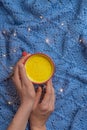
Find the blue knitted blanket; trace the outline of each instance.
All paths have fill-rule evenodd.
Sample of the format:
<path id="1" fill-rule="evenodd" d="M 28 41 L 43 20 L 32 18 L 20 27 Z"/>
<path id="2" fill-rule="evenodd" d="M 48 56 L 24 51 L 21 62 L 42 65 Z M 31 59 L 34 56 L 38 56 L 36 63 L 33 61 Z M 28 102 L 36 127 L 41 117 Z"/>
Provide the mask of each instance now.
<path id="1" fill-rule="evenodd" d="M 87 1 L 85 0 L 0 0 L 0 130 L 5 130 L 12 119 L 18 108 L 19 104 L 19 98 L 14 85 L 10 77 L 13 71 L 13 68 L 18 60 L 21 58 L 23 50 L 31 53 L 42 52 L 49 55 L 53 60 L 56 66 L 56 70 L 53 78 L 53 82 L 55 90 L 56 96 L 55 110 L 52 114 L 47 122 L 47 130 L 87 130 Z M 29 124 L 26 129 L 29 130 Z"/>

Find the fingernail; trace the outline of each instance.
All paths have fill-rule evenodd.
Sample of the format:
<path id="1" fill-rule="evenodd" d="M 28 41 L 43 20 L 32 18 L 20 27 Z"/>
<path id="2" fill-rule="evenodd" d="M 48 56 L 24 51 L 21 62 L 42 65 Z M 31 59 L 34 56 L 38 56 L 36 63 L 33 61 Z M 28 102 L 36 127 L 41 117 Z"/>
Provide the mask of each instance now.
<path id="1" fill-rule="evenodd" d="M 26 56 L 28 54 L 25 50 L 23 53 L 22 51 L 22 56 Z"/>

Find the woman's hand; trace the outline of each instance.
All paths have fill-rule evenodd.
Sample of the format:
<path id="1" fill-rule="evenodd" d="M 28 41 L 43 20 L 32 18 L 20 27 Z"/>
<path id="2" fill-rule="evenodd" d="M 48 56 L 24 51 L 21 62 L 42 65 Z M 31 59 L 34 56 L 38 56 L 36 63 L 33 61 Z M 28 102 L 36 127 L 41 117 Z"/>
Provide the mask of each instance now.
<path id="1" fill-rule="evenodd" d="M 52 80 L 49 80 L 47 83 L 46 88 L 46 92 L 41 102 L 40 101 L 42 90 L 40 86 L 37 91 L 35 100 L 32 112 L 30 116 L 30 124 L 31 130 L 44 130 L 46 129 L 45 124 L 48 118 L 53 111 L 54 110 L 55 98 L 54 89 L 52 85 Z"/>
<path id="2" fill-rule="evenodd" d="M 28 58 L 30 54 L 29 54 L 25 56 L 20 59 L 16 65 L 14 69 L 14 76 L 12 78 L 16 86 L 16 88 L 19 94 L 21 102 L 21 104 L 29 105 L 29 107 L 33 107 L 32 106 L 34 102 L 35 96 L 35 92 L 34 87 L 32 83 L 28 78 L 26 75 L 26 73 L 25 68 L 23 64 L 27 58 Z"/>
<path id="3" fill-rule="evenodd" d="M 32 110 L 33 104 L 34 104 L 35 96 L 35 92 L 34 87 L 33 85 L 27 77 L 26 74 L 25 69 L 23 64 L 28 57 L 29 55 L 22 57 L 16 65 L 14 69 L 14 76 L 12 78 L 15 84 L 19 94 L 21 102 L 21 104 L 18 109 L 12 121 L 8 127 L 7 130 L 25 130 L 28 120 L 29 117 Z"/>

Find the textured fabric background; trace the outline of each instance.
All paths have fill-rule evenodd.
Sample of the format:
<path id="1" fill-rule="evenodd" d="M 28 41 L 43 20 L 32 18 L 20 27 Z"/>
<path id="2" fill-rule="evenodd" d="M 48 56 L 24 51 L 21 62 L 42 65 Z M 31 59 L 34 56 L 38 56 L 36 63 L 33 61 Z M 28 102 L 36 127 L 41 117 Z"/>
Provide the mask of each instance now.
<path id="1" fill-rule="evenodd" d="M 12 72 L 13 67 L 20 58 L 23 51 L 26 51 L 32 53 L 38 52 L 42 52 L 48 54 L 53 60 L 55 64 L 56 68 L 55 74 L 53 78 L 53 82 L 55 90 L 56 96 L 55 110 L 48 120 L 47 125 L 47 130 L 87 130 L 87 0 L 0 0 L 0 130 L 5 130 L 12 119 L 19 105 L 18 97 L 14 86 L 11 80 L 10 76 Z M 26 129 L 29 130 L 28 126 Z"/>

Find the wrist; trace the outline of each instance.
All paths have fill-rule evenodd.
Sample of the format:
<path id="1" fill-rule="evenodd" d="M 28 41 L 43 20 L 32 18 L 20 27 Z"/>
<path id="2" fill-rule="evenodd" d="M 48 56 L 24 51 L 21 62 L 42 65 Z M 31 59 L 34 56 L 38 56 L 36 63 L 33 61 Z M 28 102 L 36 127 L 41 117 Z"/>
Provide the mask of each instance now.
<path id="1" fill-rule="evenodd" d="M 29 109 L 32 109 L 33 105 L 33 102 L 26 101 L 22 101 L 20 106 L 25 107 Z"/>
<path id="2" fill-rule="evenodd" d="M 31 130 L 46 130 L 46 126 L 45 125 L 40 127 L 35 126 L 37 127 L 31 126 Z"/>
<path id="3" fill-rule="evenodd" d="M 20 107 L 18 108 L 20 108 L 24 111 L 28 113 L 30 113 L 32 109 L 32 106 L 31 105 L 24 102 L 25 103 L 21 103 Z"/>

